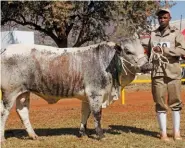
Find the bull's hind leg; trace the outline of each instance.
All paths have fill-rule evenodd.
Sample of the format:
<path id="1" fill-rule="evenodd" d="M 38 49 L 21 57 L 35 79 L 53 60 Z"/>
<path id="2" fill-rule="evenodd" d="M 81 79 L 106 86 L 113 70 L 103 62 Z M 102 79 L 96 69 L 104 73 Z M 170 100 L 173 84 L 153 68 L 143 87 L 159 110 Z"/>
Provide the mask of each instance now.
<path id="1" fill-rule="evenodd" d="M 101 139 L 105 137 L 103 133 L 103 129 L 101 127 L 101 120 L 102 110 L 103 94 L 99 94 L 93 93 L 89 96 L 89 100 L 91 111 L 92 112 L 94 117 L 95 127 L 96 133 L 98 137 L 98 139 Z"/>
<path id="2" fill-rule="evenodd" d="M 83 102 L 82 100 L 81 118 L 81 123 L 80 127 L 79 136 L 81 137 L 86 135 L 86 133 L 87 127 L 86 129 L 87 125 L 87 121 L 91 112 L 90 107 L 88 102 Z"/>
<path id="3" fill-rule="evenodd" d="M 2 93 L 1 106 L 1 128 L 0 132 L 1 136 L 1 139 L 0 139 L 2 143 L 5 139 L 4 135 L 5 131 L 5 125 L 11 109 L 13 106 L 15 102 L 16 96 L 15 98 L 15 93 L 4 92 Z"/>
<path id="4" fill-rule="evenodd" d="M 31 125 L 29 118 L 29 108 L 30 100 L 29 96 L 30 98 L 30 94 L 31 93 L 28 92 L 24 93 L 20 95 L 19 96 L 16 100 L 16 110 L 20 117 L 22 122 L 23 123 L 30 138 L 35 139 L 39 138 L 38 137 L 34 131 Z"/>

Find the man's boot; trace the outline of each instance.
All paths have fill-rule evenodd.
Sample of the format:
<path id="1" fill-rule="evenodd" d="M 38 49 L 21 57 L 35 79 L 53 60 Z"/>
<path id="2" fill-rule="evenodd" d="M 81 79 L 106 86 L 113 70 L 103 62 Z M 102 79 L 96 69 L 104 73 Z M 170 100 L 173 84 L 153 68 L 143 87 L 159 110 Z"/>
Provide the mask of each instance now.
<path id="1" fill-rule="evenodd" d="M 173 136 L 174 140 L 182 140 L 182 138 L 180 134 L 180 111 L 172 111 L 172 115 L 173 125 Z"/>
<path id="2" fill-rule="evenodd" d="M 161 140 L 165 141 L 169 141 L 169 139 L 167 135 L 167 131 L 166 130 L 167 128 L 166 123 L 167 125 L 166 116 L 166 112 L 157 112 L 157 117 L 160 130 L 160 136 Z"/>

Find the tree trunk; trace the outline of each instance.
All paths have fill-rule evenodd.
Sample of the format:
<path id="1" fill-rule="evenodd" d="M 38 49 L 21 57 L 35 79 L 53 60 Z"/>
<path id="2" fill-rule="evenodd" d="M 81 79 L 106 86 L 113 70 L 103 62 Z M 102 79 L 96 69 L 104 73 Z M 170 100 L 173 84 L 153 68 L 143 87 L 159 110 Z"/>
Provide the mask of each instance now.
<path id="1" fill-rule="evenodd" d="M 63 40 L 59 39 L 56 41 L 55 40 L 56 43 L 59 48 L 66 48 L 68 46 L 68 42 L 66 37 L 65 39 L 61 39 Z"/>

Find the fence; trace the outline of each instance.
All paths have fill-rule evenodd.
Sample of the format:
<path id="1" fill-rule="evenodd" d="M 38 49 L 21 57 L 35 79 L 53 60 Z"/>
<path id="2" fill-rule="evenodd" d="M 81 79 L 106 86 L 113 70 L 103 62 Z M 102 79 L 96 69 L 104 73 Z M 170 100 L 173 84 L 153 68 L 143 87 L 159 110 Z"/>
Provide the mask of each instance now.
<path id="1" fill-rule="evenodd" d="M 151 79 L 144 80 L 138 79 L 136 79 L 132 81 L 131 84 L 135 84 L 144 83 L 151 83 Z M 125 104 L 125 90 L 124 88 L 121 92 L 121 99 L 122 101 L 121 100 L 122 104 Z M 181 67 L 185 67 L 185 64 L 181 64 Z M 182 82 L 185 82 L 185 79 L 181 79 Z"/>

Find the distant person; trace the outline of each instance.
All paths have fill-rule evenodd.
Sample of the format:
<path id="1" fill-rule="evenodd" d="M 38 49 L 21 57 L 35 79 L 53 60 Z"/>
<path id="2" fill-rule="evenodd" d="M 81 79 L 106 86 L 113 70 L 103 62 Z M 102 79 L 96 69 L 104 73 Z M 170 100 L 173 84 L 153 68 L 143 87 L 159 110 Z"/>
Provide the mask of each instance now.
<path id="1" fill-rule="evenodd" d="M 161 8 L 155 13 L 158 17 L 158 21 L 160 26 L 156 30 L 151 33 L 151 37 L 149 43 L 149 57 L 151 54 L 151 50 L 157 53 L 162 53 L 168 59 L 169 63 L 163 63 L 161 64 L 159 60 L 153 58 L 152 65 L 151 77 L 152 81 L 152 93 L 155 104 L 155 108 L 160 129 L 160 138 L 165 141 L 169 141 L 167 134 L 166 115 L 168 107 L 172 110 L 173 128 L 173 136 L 174 140 L 182 140 L 180 133 L 180 112 L 182 108 L 181 93 L 181 67 L 179 61 L 180 57 L 185 55 L 185 44 L 184 37 L 177 28 L 170 26 L 169 23 L 171 19 L 171 15 L 169 9 Z M 166 102 L 166 92 L 169 95 Z"/>

